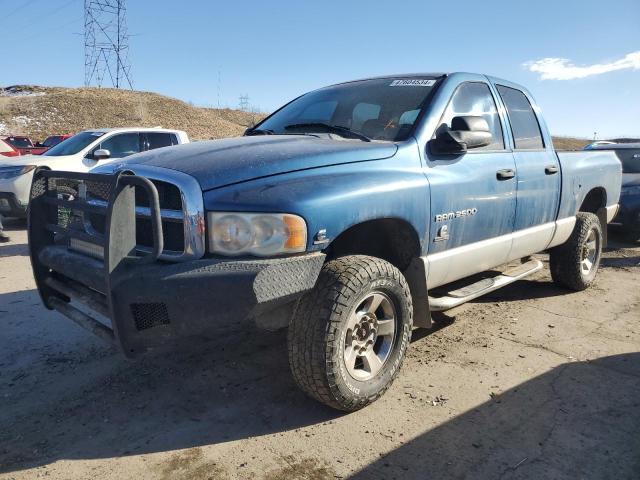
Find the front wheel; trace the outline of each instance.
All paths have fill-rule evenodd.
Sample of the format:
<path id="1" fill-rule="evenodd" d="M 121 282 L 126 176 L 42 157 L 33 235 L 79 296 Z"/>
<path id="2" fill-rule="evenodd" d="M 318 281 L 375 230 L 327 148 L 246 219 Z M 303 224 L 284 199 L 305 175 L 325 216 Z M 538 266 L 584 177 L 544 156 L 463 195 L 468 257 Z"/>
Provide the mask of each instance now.
<path id="1" fill-rule="evenodd" d="M 411 336 L 413 307 L 408 285 L 400 271 L 388 262 L 374 257 L 352 255 L 339 258 L 325 263 L 314 289 L 302 297 L 291 320 L 288 335 L 289 362 L 294 379 L 300 388 L 313 398 L 336 409 L 347 411 L 355 411 L 371 403 L 381 396 L 391 384 L 399 371 Z"/>
<path id="2" fill-rule="evenodd" d="M 600 221 L 596 215 L 591 213 L 581 212 L 576 215 L 576 223 L 573 231 L 566 243 L 551 250 L 550 255 L 550 268 L 553 281 L 559 285 L 578 291 L 588 288 L 594 281 L 600 262 L 602 250 L 602 242 L 603 236 Z"/>

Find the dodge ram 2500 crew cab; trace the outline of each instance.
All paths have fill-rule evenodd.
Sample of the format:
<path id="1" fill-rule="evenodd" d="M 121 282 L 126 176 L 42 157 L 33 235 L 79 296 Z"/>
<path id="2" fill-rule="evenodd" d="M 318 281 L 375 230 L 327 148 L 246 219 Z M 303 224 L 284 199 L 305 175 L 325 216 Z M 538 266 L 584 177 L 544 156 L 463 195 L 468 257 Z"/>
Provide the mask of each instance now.
<path id="1" fill-rule="evenodd" d="M 478 74 L 456 73 L 391 76 L 354 81 L 319 89 L 293 100 L 238 138 L 197 143 L 138 154 L 82 174 L 53 171 L 37 171 L 32 184 L 29 234 L 34 275 L 44 304 L 119 346 L 128 356 L 193 335 L 223 334 L 230 328 L 244 328 L 244 319 L 270 329 L 288 326 L 289 363 L 297 384 L 309 395 L 337 409 L 354 410 L 373 402 L 388 388 L 402 364 L 413 327 L 430 327 L 431 311 L 448 309 L 540 270 L 542 263 L 530 255 L 548 250 L 552 279 L 562 288 L 581 290 L 593 283 L 606 239 L 606 225 L 616 213 L 621 183 L 621 165 L 613 153 L 604 151 L 557 153 L 543 119 L 529 92 L 514 83 Z M 481 280 L 462 280 L 485 270 Z"/>

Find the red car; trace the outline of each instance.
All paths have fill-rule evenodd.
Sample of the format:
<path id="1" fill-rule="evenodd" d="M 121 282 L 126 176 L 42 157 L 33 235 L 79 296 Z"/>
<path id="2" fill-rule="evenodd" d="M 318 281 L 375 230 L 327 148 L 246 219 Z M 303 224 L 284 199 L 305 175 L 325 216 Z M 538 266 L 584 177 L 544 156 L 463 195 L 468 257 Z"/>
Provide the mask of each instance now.
<path id="1" fill-rule="evenodd" d="M 36 144 L 37 147 L 45 147 L 48 149 L 60 143 L 64 140 L 74 135 L 71 134 L 66 134 L 62 135 L 53 135 L 49 136 L 41 143 Z"/>
<path id="2" fill-rule="evenodd" d="M 29 155 L 27 154 L 39 155 L 45 152 L 49 148 L 45 147 L 36 147 L 33 143 L 29 137 L 23 136 L 8 135 L 1 138 L 6 142 L 10 144 L 15 148 L 19 150 L 21 155 Z"/>
<path id="3" fill-rule="evenodd" d="M 21 154 L 19 150 L 14 147 L 9 143 L 1 139 L 0 140 L 0 156 L 11 157 L 20 156 Z"/>

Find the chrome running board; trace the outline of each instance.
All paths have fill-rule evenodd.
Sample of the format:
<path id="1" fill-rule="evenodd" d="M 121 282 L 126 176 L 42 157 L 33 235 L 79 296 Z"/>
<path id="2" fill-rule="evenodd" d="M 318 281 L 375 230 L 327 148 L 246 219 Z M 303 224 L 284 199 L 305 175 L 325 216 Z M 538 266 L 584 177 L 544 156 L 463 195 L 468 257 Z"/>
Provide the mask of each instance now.
<path id="1" fill-rule="evenodd" d="M 510 269 L 495 277 L 484 279 L 464 287 L 448 292 L 447 295 L 440 297 L 433 297 L 429 296 L 429 305 L 431 311 L 444 311 L 458 306 L 469 301 L 503 287 L 534 273 L 543 268 L 543 263 L 535 258 L 523 264 Z"/>

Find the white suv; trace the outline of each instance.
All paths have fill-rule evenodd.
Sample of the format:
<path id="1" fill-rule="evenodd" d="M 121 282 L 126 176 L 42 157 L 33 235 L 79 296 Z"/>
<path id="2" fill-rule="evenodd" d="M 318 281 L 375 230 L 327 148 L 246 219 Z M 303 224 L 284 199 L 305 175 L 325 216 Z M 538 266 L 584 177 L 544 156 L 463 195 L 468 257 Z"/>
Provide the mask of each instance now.
<path id="1" fill-rule="evenodd" d="M 189 139 L 184 131 L 155 128 L 118 128 L 116 129 L 100 129 L 83 131 L 67 139 L 40 155 L 29 155 L 5 159 L 0 156 L 0 214 L 9 217 L 26 217 L 33 171 L 38 168 L 67 171 L 87 172 L 98 164 L 116 160 L 142 151 L 188 143 Z"/>

